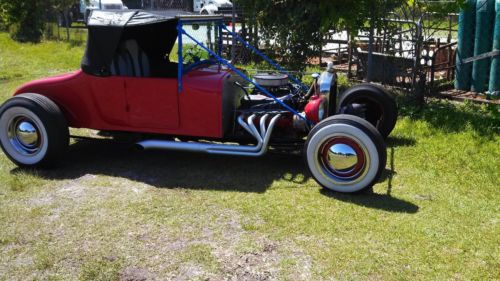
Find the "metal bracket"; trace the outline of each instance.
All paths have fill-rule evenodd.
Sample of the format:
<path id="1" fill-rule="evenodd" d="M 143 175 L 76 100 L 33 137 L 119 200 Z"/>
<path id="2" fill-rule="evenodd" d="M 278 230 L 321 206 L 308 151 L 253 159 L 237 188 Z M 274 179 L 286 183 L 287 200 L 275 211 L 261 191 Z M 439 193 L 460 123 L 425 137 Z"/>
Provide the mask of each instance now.
<path id="1" fill-rule="evenodd" d="M 480 55 L 472 57 L 466 59 L 462 59 L 461 62 L 463 64 L 467 64 L 472 62 L 481 60 L 486 59 L 492 57 L 500 56 L 500 50 L 496 50 L 490 52 L 484 53 Z"/>

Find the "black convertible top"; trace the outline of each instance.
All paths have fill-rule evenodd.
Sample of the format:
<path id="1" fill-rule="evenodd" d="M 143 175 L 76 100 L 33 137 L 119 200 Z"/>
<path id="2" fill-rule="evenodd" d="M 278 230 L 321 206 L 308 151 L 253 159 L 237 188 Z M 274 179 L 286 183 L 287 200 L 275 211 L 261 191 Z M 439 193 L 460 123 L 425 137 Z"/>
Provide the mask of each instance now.
<path id="1" fill-rule="evenodd" d="M 133 39 L 149 54 L 156 55 L 160 58 L 169 52 L 175 43 L 178 34 L 176 28 L 178 20 L 178 11 L 166 12 L 159 14 L 138 10 L 93 10 L 89 17 L 87 25 L 88 29 L 88 36 L 86 52 L 82 60 L 82 67 L 83 71 L 89 74 L 100 76 L 106 76 L 110 75 L 110 66 L 116 51 L 120 43 L 129 39 Z"/>
<path id="2" fill-rule="evenodd" d="M 119 27 L 130 26 L 145 25 L 168 21 L 176 20 L 177 12 L 166 12 L 159 14 L 144 11 L 140 10 L 93 10 L 88 20 L 87 25 L 89 28 L 94 27 Z"/>

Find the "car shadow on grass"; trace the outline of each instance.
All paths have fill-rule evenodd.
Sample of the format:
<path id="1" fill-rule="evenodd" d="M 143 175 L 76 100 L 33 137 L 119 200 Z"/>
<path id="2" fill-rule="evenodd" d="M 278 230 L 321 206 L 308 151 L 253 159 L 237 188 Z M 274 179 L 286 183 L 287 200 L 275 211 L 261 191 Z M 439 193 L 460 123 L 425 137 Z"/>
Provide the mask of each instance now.
<path id="1" fill-rule="evenodd" d="M 406 147 L 415 146 L 417 143 L 417 141 L 413 138 L 402 136 L 389 136 L 386 142 L 388 148 L 402 147 Z"/>
<path id="2" fill-rule="evenodd" d="M 413 214 L 418 212 L 419 208 L 418 206 L 410 202 L 390 196 L 392 195 L 375 193 L 370 190 L 361 193 L 355 194 L 346 194 L 334 192 L 324 189 L 320 192 L 326 196 L 337 200 L 362 206 L 373 209 L 383 210 L 388 212 Z"/>
<path id="3" fill-rule="evenodd" d="M 87 140 L 81 140 L 71 145 L 68 152 L 63 161 L 56 169 L 36 171 L 37 175 L 50 180 L 68 180 L 77 179 L 85 175 L 103 175 L 131 180 L 144 183 L 157 188 L 174 188 L 200 190 L 209 190 L 264 193 L 276 180 L 283 180 L 295 184 L 304 184 L 311 178 L 305 174 L 305 168 L 302 158 L 297 155 L 270 154 L 260 158 L 248 158 L 244 157 L 211 155 L 182 152 L 160 151 L 141 151 L 130 145 L 119 144 L 112 141 L 101 140 L 97 141 Z"/>
<path id="4" fill-rule="evenodd" d="M 311 179 L 301 155 L 269 154 L 261 158 L 253 158 L 230 156 L 220 156 L 181 152 L 159 151 L 140 151 L 129 145 L 125 145 L 107 140 L 80 140 L 71 145 L 65 159 L 56 169 L 35 171 L 37 176 L 51 180 L 75 180 L 87 175 L 103 175 L 126 179 L 147 184 L 157 188 L 226 191 L 257 193 L 263 193 L 277 181 L 289 182 L 291 186 L 299 187 Z M 395 212 L 415 213 L 419 209 L 416 205 L 390 196 L 390 191 L 385 195 L 367 193 L 352 195 L 338 194 L 323 190 L 322 195 L 343 201 L 372 208 Z M 383 175 L 382 181 L 389 179 L 390 183 L 395 171 L 387 170 Z M 30 172 L 19 168 L 15 168 L 11 173 Z M 412 141 L 397 139 L 392 140 L 396 143 L 407 143 Z"/>
<path id="5" fill-rule="evenodd" d="M 350 194 L 338 193 L 324 189 L 320 192 L 326 196 L 337 200 L 362 206 L 374 209 L 397 213 L 404 213 L 413 214 L 418 212 L 419 206 L 407 201 L 393 197 L 391 193 L 393 188 L 393 177 L 398 173 L 395 171 L 394 158 L 394 148 L 400 146 L 413 146 L 417 144 L 415 139 L 398 136 L 394 137 L 389 137 L 387 141 L 387 168 L 383 171 L 382 176 L 379 182 L 387 182 L 387 190 L 386 194 L 382 194 L 374 193 L 372 188 L 360 193 Z"/>
<path id="6" fill-rule="evenodd" d="M 415 146 L 417 142 L 414 138 L 410 138 L 401 136 L 390 136 L 387 140 L 387 168 L 383 171 L 382 176 L 379 182 L 387 182 L 387 190 L 386 194 L 382 194 L 374 193 L 372 189 L 356 194 L 346 194 L 334 192 L 324 189 L 320 192 L 326 196 L 341 201 L 350 203 L 374 209 L 384 210 L 389 212 L 414 214 L 418 212 L 419 208 L 418 206 L 410 202 L 396 198 L 391 195 L 393 187 L 393 178 L 397 173 L 395 170 L 394 148 L 399 147 L 404 147 Z"/>

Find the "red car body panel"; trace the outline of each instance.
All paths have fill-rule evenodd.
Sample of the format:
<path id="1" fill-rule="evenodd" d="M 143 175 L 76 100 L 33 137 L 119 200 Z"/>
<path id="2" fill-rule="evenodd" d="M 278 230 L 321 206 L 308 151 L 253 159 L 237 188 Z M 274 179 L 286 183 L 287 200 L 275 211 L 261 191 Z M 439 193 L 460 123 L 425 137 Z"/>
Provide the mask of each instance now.
<path id="1" fill-rule="evenodd" d="M 230 72 L 216 68 L 200 68 L 183 75 L 183 92 L 178 93 L 177 78 L 147 78 L 110 76 L 112 77 L 100 77 L 89 75 L 81 71 L 38 80 L 25 84 L 16 91 L 15 95 L 26 93 L 36 93 L 46 96 L 58 104 L 65 114 L 69 127 L 86 128 L 98 130 L 138 132 L 185 136 L 192 136 L 214 138 L 222 138 L 224 134 L 222 123 L 222 106 L 223 80 L 229 76 Z"/>

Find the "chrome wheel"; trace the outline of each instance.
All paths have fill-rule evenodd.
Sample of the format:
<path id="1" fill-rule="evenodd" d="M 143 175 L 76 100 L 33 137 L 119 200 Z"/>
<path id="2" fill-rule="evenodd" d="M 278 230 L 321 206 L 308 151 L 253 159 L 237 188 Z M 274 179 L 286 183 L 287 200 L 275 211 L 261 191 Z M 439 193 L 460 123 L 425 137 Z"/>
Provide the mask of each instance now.
<path id="1" fill-rule="evenodd" d="M 321 146 L 318 155 L 318 161 L 323 170 L 326 175 L 332 178 L 336 181 L 342 182 L 343 181 L 354 181 L 362 175 L 370 161 L 370 157 L 366 152 L 366 148 L 364 147 L 354 139 L 344 136 L 339 136 L 328 140 Z"/>
<path id="2" fill-rule="evenodd" d="M 5 110 L 0 118 L 0 142 L 6 154 L 16 162 L 25 165 L 34 165 L 45 159 L 48 149 L 48 136 L 45 124 L 34 112 L 26 108 L 14 106 Z"/>
<path id="3" fill-rule="evenodd" d="M 386 158 L 384 142 L 378 131 L 367 121 L 355 116 L 349 115 L 339 115 L 329 118 L 318 124 L 310 133 L 305 148 L 305 156 L 307 165 L 314 179 L 322 186 L 333 191 L 350 193 L 360 191 L 371 186 L 378 180 L 385 165 Z"/>
<path id="4" fill-rule="evenodd" d="M 0 106 L 0 145 L 2 150 L 9 159 L 20 167 L 39 168 L 46 168 L 53 167 L 56 162 L 65 151 L 69 144 L 69 130 L 64 115 L 57 105 L 51 100 L 44 96 L 36 94 L 20 94 L 10 99 Z"/>
<path id="5" fill-rule="evenodd" d="M 22 116 L 13 118 L 8 126 L 8 137 L 11 144 L 15 150 L 24 155 L 33 155 L 39 152 L 42 145 L 43 138 L 40 135 L 40 131 L 36 125 L 34 121 L 29 118 L 24 116 Z"/>

